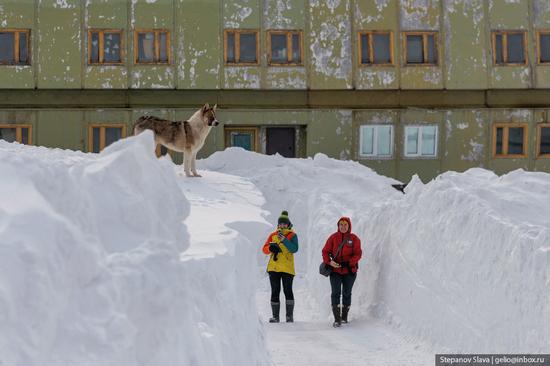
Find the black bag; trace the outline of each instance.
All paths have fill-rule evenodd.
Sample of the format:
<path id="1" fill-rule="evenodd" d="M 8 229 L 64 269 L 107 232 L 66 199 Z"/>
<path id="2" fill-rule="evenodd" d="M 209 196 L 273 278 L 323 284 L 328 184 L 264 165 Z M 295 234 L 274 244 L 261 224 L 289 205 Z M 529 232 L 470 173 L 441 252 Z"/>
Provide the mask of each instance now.
<path id="1" fill-rule="evenodd" d="M 324 276 L 327 277 L 329 276 L 332 271 L 332 267 L 329 265 L 322 262 L 319 267 L 319 273 Z"/>
<path id="2" fill-rule="evenodd" d="M 330 275 L 333 269 L 329 264 L 326 264 L 323 262 L 322 261 L 319 267 L 319 273 L 324 276 L 327 277 Z M 345 238 L 339 246 L 335 255 L 334 258 L 337 258 L 343 246 L 347 239 Z"/>

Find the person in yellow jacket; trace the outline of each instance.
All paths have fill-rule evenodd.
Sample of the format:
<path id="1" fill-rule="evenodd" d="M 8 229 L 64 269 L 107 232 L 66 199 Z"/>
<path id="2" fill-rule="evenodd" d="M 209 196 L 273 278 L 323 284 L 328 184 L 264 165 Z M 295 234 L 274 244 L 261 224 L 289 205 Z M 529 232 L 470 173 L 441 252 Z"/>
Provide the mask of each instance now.
<path id="1" fill-rule="evenodd" d="M 270 255 L 267 270 L 270 279 L 271 289 L 271 304 L 273 315 L 269 320 L 270 323 L 279 323 L 281 281 L 282 283 L 286 301 L 286 322 L 293 322 L 294 298 L 292 288 L 292 284 L 295 273 L 294 262 L 294 255 L 298 250 L 298 238 L 296 234 L 292 229 L 292 224 L 289 219 L 287 210 L 282 212 L 278 219 L 277 231 L 270 233 L 262 249 L 264 254 Z"/>

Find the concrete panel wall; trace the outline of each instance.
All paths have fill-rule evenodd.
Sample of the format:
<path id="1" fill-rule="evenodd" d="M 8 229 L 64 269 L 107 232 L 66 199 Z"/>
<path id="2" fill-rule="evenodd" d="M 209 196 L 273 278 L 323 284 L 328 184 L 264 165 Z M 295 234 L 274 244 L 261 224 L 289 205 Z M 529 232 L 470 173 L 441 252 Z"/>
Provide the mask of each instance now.
<path id="1" fill-rule="evenodd" d="M 398 22 L 399 0 L 390 0 L 383 2 L 372 0 L 355 2 L 354 14 L 353 21 L 352 42 L 354 53 L 353 61 L 354 79 L 354 84 L 357 89 L 399 89 L 400 70 L 399 63 L 401 55 L 400 41 L 398 41 L 399 35 L 399 26 Z M 394 66 L 383 66 L 361 65 L 359 58 L 359 49 L 360 45 L 358 37 L 358 31 L 388 31 L 392 32 L 393 40 L 393 50 Z"/>
<path id="2" fill-rule="evenodd" d="M 33 44 L 37 50 L 36 62 L 38 71 L 37 80 L 37 87 L 46 89 L 61 88 L 80 88 L 82 84 L 82 73 L 83 61 L 81 16 L 82 18 L 81 0 L 67 0 L 62 2 L 54 0 L 44 0 L 38 2 L 38 11 L 35 28 L 37 33 L 33 38 Z"/>
<path id="3" fill-rule="evenodd" d="M 178 89 L 218 89 L 222 86 L 220 74 L 223 62 L 223 41 L 221 34 L 222 25 L 221 23 L 220 4 L 218 0 L 177 0 L 176 5 L 176 35 L 174 40 L 175 52 L 177 59 L 176 69 Z"/>
<path id="4" fill-rule="evenodd" d="M 332 1 L 310 0 L 308 16 L 309 20 L 309 31 L 306 38 L 309 55 L 309 87 L 313 89 L 348 89 L 352 88 L 352 28 L 351 16 L 352 4 L 351 0 Z"/>
<path id="5" fill-rule="evenodd" d="M 35 20 L 35 8 L 33 2 L 13 0 L 4 0 L 0 5 L 0 28 L 9 29 L 33 29 Z M 31 65 L 27 66 L 1 66 L 0 71 L 0 88 L 34 88 L 36 71 L 32 61 L 36 59 L 36 53 L 32 54 L 33 48 L 29 55 L 31 59 Z M 34 36 L 31 31 L 31 40 Z"/>
<path id="6" fill-rule="evenodd" d="M 69 0 L 63 2 L 55 0 L 27 1 L 5 0 L 0 5 L 0 29 L 31 29 L 31 66 L 0 66 L 0 88 L 125 89 L 298 89 L 329 90 L 348 89 L 465 89 L 550 88 L 550 66 L 537 64 L 537 30 L 550 30 L 550 6 L 546 0 L 349 0 L 331 1 L 309 0 Z M 260 37 L 260 65 L 245 67 L 225 66 L 223 58 L 223 32 L 225 28 L 257 29 Z M 124 31 L 124 63 L 118 66 L 92 66 L 87 63 L 88 28 L 116 28 Z M 135 28 L 164 28 L 170 31 L 172 49 L 170 65 L 134 65 L 134 33 Z M 267 33 L 269 29 L 303 30 L 304 53 L 302 66 L 276 67 L 267 65 Z M 524 30 L 528 32 L 527 45 L 528 63 L 524 66 L 494 66 L 492 56 L 491 30 Z M 358 60 L 358 34 L 359 30 L 383 30 L 393 32 L 394 66 L 360 66 Z M 438 31 L 439 64 L 435 66 L 404 66 L 404 31 Z"/>

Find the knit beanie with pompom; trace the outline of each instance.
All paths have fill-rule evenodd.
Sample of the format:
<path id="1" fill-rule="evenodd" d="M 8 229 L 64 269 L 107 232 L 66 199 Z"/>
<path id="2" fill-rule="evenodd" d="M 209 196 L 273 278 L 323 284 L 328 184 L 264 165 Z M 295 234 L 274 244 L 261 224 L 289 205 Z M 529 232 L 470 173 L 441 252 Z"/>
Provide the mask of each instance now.
<path id="1" fill-rule="evenodd" d="M 286 211 L 282 211 L 281 214 L 278 219 L 278 225 L 282 224 L 280 223 L 285 223 L 290 227 L 292 226 L 288 216 L 288 212 Z"/>

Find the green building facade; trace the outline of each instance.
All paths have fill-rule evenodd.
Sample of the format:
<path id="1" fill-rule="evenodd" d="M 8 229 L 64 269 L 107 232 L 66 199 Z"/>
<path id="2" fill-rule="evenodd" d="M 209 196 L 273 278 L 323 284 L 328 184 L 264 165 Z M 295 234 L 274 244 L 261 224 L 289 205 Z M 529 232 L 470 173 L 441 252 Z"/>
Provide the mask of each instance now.
<path id="1" fill-rule="evenodd" d="M 380 173 L 407 182 L 414 173 L 426 181 L 447 170 L 461 171 L 474 167 L 488 168 L 500 174 L 519 168 L 550 172 L 550 0 L 541 0 L 0 0 L 0 138 L 36 145 L 96 152 L 117 139 L 131 134 L 132 122 L 147 113 L 175 120 L 184 120 L 205 103 L 218 104 L 218 119 L 224 123 L 212 130 L 199 156 L 204 157 L 230 146 L 239 146 L 262 153 L 279 153 L 286 156 L 306 157 L 321 152 L 335 158 L 357 160 Z M 175 161 L 181 162 L 180 154 L 173 154 Z"/>

